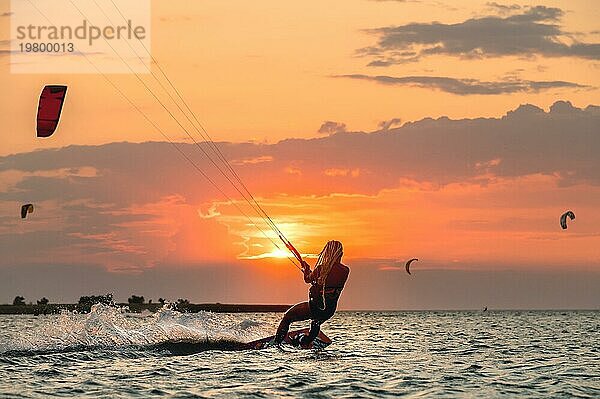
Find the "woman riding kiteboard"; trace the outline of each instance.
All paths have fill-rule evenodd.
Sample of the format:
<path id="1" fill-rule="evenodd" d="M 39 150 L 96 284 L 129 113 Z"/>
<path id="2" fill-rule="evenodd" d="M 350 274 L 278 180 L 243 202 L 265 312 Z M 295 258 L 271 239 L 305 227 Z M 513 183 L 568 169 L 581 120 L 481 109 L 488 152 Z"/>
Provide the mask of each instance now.
<path id="1" fill-rule="evenodd" d="M 340 262 L 343 255 L 343 248 L 341 242 L 332 240 L 327 243 L 319 255 L 314 269 L 312 272 L 309 264 L 302 260 L 304 281 L 311 284 L 309 291 L 309 301 L 296 304 L 286 311 L 280 323 L 274 340 L 277 345 L 281 344 L 287 334 L 291 323 L 311 319 L 310 334 L 301 336 L 297 344 L 304 346 L 310 344 L 319 334 L 321 324 L 333 316 L 336 310 L 338 300 L 348 277 L 350 269 Z"/>

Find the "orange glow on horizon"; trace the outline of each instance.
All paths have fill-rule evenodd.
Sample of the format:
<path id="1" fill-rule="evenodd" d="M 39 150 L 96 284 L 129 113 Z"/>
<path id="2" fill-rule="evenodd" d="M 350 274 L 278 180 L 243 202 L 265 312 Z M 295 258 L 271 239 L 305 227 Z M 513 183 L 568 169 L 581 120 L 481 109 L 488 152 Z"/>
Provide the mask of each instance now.
<path id="1" fill-rule="evenodd" d="M 409 182 L 405 188 L 385 190 L 374 196 L 333 195 L 320 197 L 285 196 L 287 207 L 281 206 L 283 198 L 263 198 L 263 207 L 272 211 L 274 220 L 290 220 L 279 227 L 286 233 L 285 226 L 294 227 L 289 237 L 293 244 L 308 258 L 313 258 L 329 239 L 341 240 L 345 249 L 345 259 L 372 258 L 407 259 L 411 257 L 425 258 L 432 268 L 456 268 L 498 264 L 516 265 L 520 263 L 537 264 L 541 267 L 564 264 L 579 260 L 583 268 L 590 259 L 600 260 L 593 244 L 596 240 L 594 223 L 600 223 L 593 211 L 582 204 L 576 208 L 581 213 L 588 213 L 587 220 L 577 220 L 577 234 L 559 229 L 557 218 L 560 214 L 562 197 L 575 191 L 589 194 L 589 186 L 564 189 L 557 188 L 554 178 L 534 175 L 518 179 L 497 179 L 485 186 L 470 183 L 454 184 L 438 189 L 423 185 L 417 186 Z M 292 256 L 287 250 L 277 248 L 256 230 L 249 228 L 232 207 L 222 204 L 217 207 L 232 236 L 243 236 L 246 251 L 238 255 L 238 259 L 252 260 L 265 259 L 281 259 Z M 541 196 L 547 198 L 549 202 L 533 214 L 530 208 L 531 201 Z M 505 204 L 490 212 L 494 204 Z"/>

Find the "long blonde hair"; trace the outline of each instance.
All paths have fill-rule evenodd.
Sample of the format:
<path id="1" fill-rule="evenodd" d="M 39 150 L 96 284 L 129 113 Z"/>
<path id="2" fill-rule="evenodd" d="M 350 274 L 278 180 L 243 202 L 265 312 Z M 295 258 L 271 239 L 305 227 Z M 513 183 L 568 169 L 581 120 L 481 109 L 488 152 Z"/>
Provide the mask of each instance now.
<path id="1" fill-rule="evenodd" d="M 317 284 L 323 286 L 324 286 L 327 277 L 333 266 L 340 261 L 343 254 L 343 248 L 341 242 L 332 240 L 327 242 L 327 243 L 319 255 L 317 260 L 316 267 L 320 266 L 319 275 L 317 279 Z"/>

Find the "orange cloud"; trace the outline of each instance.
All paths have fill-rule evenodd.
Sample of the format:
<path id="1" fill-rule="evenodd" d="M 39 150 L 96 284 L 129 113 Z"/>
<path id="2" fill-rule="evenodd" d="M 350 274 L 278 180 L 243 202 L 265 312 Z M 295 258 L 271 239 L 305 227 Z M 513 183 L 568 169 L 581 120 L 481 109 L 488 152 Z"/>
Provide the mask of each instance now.
<path id="1" fill-rule="evenodd" d="M 336 194 L 324 196 L 282 196 L 264 198 L 260 201 L 299 250 L 311 254 L 317 254 L 325 241 L 339 238 L 345 245 L 347 258 L 381 258 L 403 260 L 417 255 L 421 260 L 419 267 L 467 268 L 494 264 L 504 268 L 521 267 L 549 267 L 561 265 L 600 268 L 600 256 L 595 249 L 600 239 L 596 226 L 600 225 L 600 216 L 594 204 L 600 199 L 600 189 L 583 184 L 566 188 L 558 186 L 559 178 L 540 175 L 533 175 L 515 179 L 499 178 L 484 186 L 474 183 L 456 183 L 439 188 L 407 182 L 395 189 L 384 190 L 376 195 L 358 195 Z M 248 246 L 244 256 L 248 258 L 265 258 L 275 250 L 274 245 L 258 233 L 248 228 L 247 220 L 237 215 L 234 208 L 219 205 L 218 210 L 225 215 L 231 234 L 248 237 Z M 558 218 L 565 207 L 573 208 L 586 219 L 578 218 L 568 231 L 563 231 L 558 224 Z"/>
<path id="2" fill-rule="evenodd" d="M 330 177 L 343 176 L 358 177 L 360 174 L 360 169 L 357 168 L 353 169 L 349 169 L 329 168 L 331 169 L 326 169 L 324 172 L 325 175 Z"/>

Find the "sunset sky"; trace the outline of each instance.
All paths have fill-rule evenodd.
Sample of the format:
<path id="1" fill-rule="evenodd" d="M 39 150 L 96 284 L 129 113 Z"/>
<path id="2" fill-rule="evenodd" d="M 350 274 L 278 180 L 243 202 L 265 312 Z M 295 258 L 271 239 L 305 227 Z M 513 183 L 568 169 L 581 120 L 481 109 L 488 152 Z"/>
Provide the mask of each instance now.
<path id="1" fill-rule="evenodd" d="M 549 1 L 530 3 L 471 1 L 350 0 L 290 2 L 274 1 L 152 1 L 151 52 L 261 206 L 310 263 L 328 239 L 343 241 L 346 262 L 353 270 L 339 307 L 349 309 L 600 308 L 600 8 L 592 1 Z M 27 74 L 11 72 L 10 1 L 0 0 L 0 75 L 4 94 L 0 98 L 0 303 L 11 302 L 15 295 L 69 302 L 87 294 L 113 292 L 120 301 L 132 294 L 205 302 L 294 303 L 305 299 L 307 289 L 296 269 L 263 233 L 284 249 L 272 231 L 206 157 L 207 143 L 197 147 L 133 74 Z M 35 117 L 40 89 L 47 84 L 66 84 L 69 88 L 59 127 L 50 139 L 35 138 Z M 138 74 L 188 128 L 188 123 L 149 74 Z M 176 144 L 170 144 L 109 84 L 106 76 Z M 562 231 L 559 216 L 570 208 L 577 217 Z M 32 202 L 36 210 L 24 221 L 20 220 L 20 204 Z M 404 272 L 404 261 L 417 257 L 412 277 Z"/>

